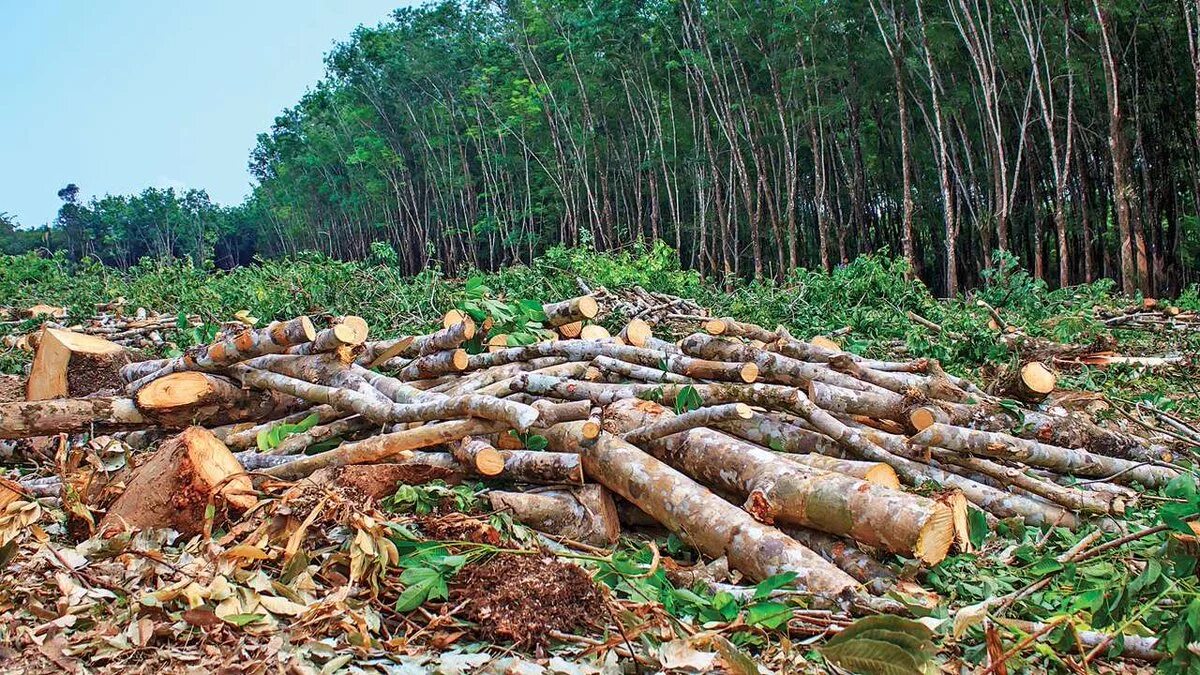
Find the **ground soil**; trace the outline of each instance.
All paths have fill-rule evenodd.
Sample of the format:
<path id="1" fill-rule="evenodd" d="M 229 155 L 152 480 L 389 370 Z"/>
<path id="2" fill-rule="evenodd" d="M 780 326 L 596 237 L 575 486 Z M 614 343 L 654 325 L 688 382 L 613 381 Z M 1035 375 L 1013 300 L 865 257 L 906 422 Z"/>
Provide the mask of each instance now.
<path id="1" fill-rule="evenodd" d="M 25 383 L 24 378 L 14 375 L 0 374 L 0 402 L 20 401 L 25 399 Z"/>
<path id="2" fill-rule="evenodd" d="M 556 631 L 567 633 L 597 623 L 604 614 L 604 597 L 590 577 L 578 566 L 545 556 L 503 554 L 492 557 L 482 564 L 468 566 L 455 577 L 452 595 L 458 602 L 465 602 L 461 615 L 475 624 L 479 639 L 491 642 L 511 642 L 523 648 L 541 649 L 548 644 L 550 633 Z"/>

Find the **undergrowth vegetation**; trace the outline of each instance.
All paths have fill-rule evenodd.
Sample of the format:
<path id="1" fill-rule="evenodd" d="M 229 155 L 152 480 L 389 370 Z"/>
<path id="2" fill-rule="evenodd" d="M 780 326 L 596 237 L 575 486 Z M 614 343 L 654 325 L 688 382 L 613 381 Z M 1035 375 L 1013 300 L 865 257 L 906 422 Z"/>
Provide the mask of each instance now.
<path id="1" fill-rule="evenodd" d="M 1005 256 L 983 276 L 986 282 L 969 297 L 940 300 L 910 274 L 903 260 L 867 255 L 829 273 L 796 269 L 784 283 L 710 280 L 678 266 L 676 253 L 663 245 L 636 246 L 618 253 L 556 247 L 530 265 L 448 279 L 434 266 L 414 277 L 403 275 L 390 248 L 376 244 L 371 260 L 343 263 L 314 253 L 223 271 L 197 267 L 185 260 L 168 263 L 145 261 L 125 272 L 92 263 L 71 264 L 63 257 L 7 256 L 0 259 L 0 304 L 20 309 L 40 302 L 68 307 L 73 318 L 92 315 L 96 304 L 124 297 L 130 306 L 199 315 L 212 325 L 243 309 L 265 320 L 308 314 L 356 314 L 368 320 L 374 337 L 423 332 L 436 326 L 447 308 L 512 308 L 512 322 L 522 323 L 540 302 L 578 295 L 581 284 L 618 289 L 635 285 L 696 300 L 719 316 L 730 315 L 769 327 L 782 325 L 798 338 L 835 333 L 847 348 L 868 355 L 935 357 L 948 369 L 978 379 L 983 371 L 1013 364 L 1018 357 L 989 323 L 992 308 L 1021 334 L 1062 343 L 1087 344 L 1102 340 L 1123 354 L 1200 354 L 1200 338 L 1193 332 L 1150 332 L 1106 328 L 1095 309 L 1126 307 L 1141 300 L 1116 296 L 1109 281 L 1051 291 Z M 1072 628 L 1156 636 L 1168 658 L 1159 666 L 1166 672 L 1198 672 L 1200 661 L 1190 646 L 1200 641 L 1200 589 L 1196 588 L 1196 553 L 1174 540 L 1170 531 L 1188 532 L 1200 505 L 1194 482 L 1189 475 L 1130 509 L 1122 525 L 1128 532 L 1165 525 L 1164 531 L 1068 564 L 1056 560 L 1099 527 L 1040 529 L 1002 520 L 991 532 L 975 532 L 979 551 L 951 556 L 920 579 L 944 601 L 929 613 L 941 638 L 954 638 L 967 662 L 982 663 L 986 657 L 985 623 L 996 598 L 1015 595 L 1007 614 L 1050 624 L 1048 638 L 1009 660 L 1009 669 L 1076 671 L 1099 653 L 1118 654 L 1125 646 L 1118 639 L 1090 655 L 1074 641 Z M 656 601 L 670 613 L 703 621 L 740 621 L 754 629 L 731 633 L 733 643 L 763 651 L 782 648 L 774 637 L 790 610 L 768 598 L 778 578 L 745 599 L 672 586 L 660 567 L 645 571 L 658 554 L 641 542 L 629 542 L 618 553 L 591 561 L 599 579 L 620 597 Z M 1200 417 L 1200 394 L 1187 367 L 1146 371 L 1118 365 L 1100 369 L 1083 366 L 1062 374 L 1060 385 L 1105 399 L 1114 418 L 1143 400 L 1193 421 Z M 439 595 L 460 564 L 434 548 L 406 551 L 405 573 L 416 590 L 406 601 L 414 606 Z M 461 511 L 478 508 L 476 486 L 402 486 L 385 504 L 393 510 L 423 514 L 448 501 Z M 1171 302 L 1183 309 L 1200 309 L 1200 289 L 1192 288 Z M 18 372 L 28 355 L 7 351 L 0 366 Z M 659 546 L 681 560 L 689 555 L 681 542 L 673 536 Z M 1188 465 L 1195 448 L 1181 447 L 1177 462 Z M 33 323 L 8 323 L 8 330 L 27 330 Z M 606 319 L 616 328 L 624 317 Z"/>

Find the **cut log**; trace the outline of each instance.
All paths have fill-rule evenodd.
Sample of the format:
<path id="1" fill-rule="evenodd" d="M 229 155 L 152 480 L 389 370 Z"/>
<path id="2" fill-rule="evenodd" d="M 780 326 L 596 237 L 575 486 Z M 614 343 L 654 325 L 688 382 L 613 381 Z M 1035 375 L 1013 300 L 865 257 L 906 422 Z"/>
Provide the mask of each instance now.
<path id="1" fill-rule="evenodd" d="M 858 585 L 853 578 L 775 528 L 756 521 L 747 513 L 718 497 L 688 477 L 613 435 L 604 433 L 593 442 L 587 443 L 580 433 L 583 422 L 568 422 L 546 430 L 550 446 L 556 450 L 581 454 L 586 475 L 628 500 L 708 557 L 727 556 L 731 566 L 757 581 L 785 572 L 796 572 L 797 586 L 814 594 L 837 595 Z"/>
<path id="2" fill-rule="evenodd" d="M 690 378 L 753 383 L 759 375 L 759 366 L 754 363 L 719 361 L 698 358 L 652 349 L 635 347 L 604 340 L 568 340 L 566 341 L 544 342 L 501 350 L 493 353 L 471 355 L 467 370 L 476 370 L 514 362 L 525 361 L 540 357 L 559 356 L 575 361 L 590 361 L 599 356 L 606 356 L 639 365 L 667 370 Z"/>
<path id="3" fill-rule="evenodd" d="M 492 510 L 509 512 L 518 521 L 546 534 L 600 547 L 611 546 L 619 540 L 620 527 L 615 504 L 606 490 L 599 485 L 592 484 L 568 489 L 551 489 L 528 492 L 491 491 L 487 494 Z"/>
<path id="4" fill-rule="evenodd" d="M 454 349 L 448 351 L 438 352 L 420 357 L 397 372 L 396 376 L 402 380 L 417 380 L 434 378 L 444 374 L 460 372 L 466 369 L 468 362 L 468 353 L 462 349 Z"/>
<path id="5" fill-rule="evenodd" d="M 783 527 L 784 532 L 835 565 L 866 586 L 869 591 L 877 595 L 884 595 L 893 591 L 899 592 L 919 601 L 922 605 L 933 606 L 937 605 L 937 596 L 910 581 L 899 579 L 893 571 L 847 540 L 806 528 Z"/>
<path id="6" fill-rule="evenodd" d="M 731 403 L 701 408 L 656 421 L 642 427 L 633 429 L 621 434 L 623 439 L 635 445 L 640 445 L 670 435 L 698 427 L 707 427 L 734 420 L 750 420 L 754 415 L 753 410 L 745 403 Z"/>
<path id="7" fill-rule="evenodd" d="M 192 427 L 161 444 L 153 456 L 134 469 L 125 490 L 109 509 L 99 525 L 99 532 L 109 535 L 130 529 L 136 530 L 171 527 L 185 536 L 197 535 L 214 525 L 205 522 L 207 506 L 213 505 L 218 519 L 226 509 L 241 512 L 258 503 L 249 477 L 228 449 L 208 431 L 199 427 Z"/>
<path id="8" fill-rule="evenodd" d="M 0 403 L 0 439 L 11 439 L 88 431 L 107 432 L 140 428 L 149 423 L 137 408 L 132 399 L 124 398 L 95 397 L 80 399 L 54 399 L 18 402 Z"/>
<path id="9" fill-rule="evenodd" d="M 686 353 L 700 358 L 724 361 L 743 361 L 756 364 L 767 382 L 806 387 L 810 381 L 816 380 L 854 390 L 879 389 L 870 384 L 860 381 L 853 377 L 816 364 L 806 362 L 777 353 L 768 351 L 702 334 L 693 334 L 681 342 L 680 347 Z"/>
<path id="10" fill-rule="evenodd" d="M 574 339 L 579 337 L 583 328 L 583 323 L 580 321 L 575 321 L 558 326 L 557 329 L 558 333 L 565 339 Z"/>
<path id="11" fill-rule="evenodd" d="M 451 454 L 459 463 L 468 468 L 473 472 L 485 476 L 494 476 L 502 473 L 505 467 L 505 456 L 482 437 L 468 436 L 451 445 Z"/>
<path id="12" fill-rule="evenodd" d="M 682 384 L 694 383 L 697 381 L 692 378 L 672 372 L 619 360 L 608 356 L 601 355 L 594 358 L 591 363 L 601 374 L 605 373 L 627 379 L 631 379 L 646 382 L 668 382 Z"/>
<path id="13" fill-rule="evenodd" d="M 940 468 L 935 461 L 924 456 L 924 449 L 910 446 L 904 437 L 855 424 L 855 429 L 874 444 L 887 451 L 881 459 L 891 465 L 906 484 L 916 486 L 926 483 L 932 483 L 960 490 L 971 503 L 998 518 L 1017 517 L 1034 526 L 1050 525 L 1076 529 L 1081 523 L 1075 514 L 1056 504 L 997 489 Z"/>
<path id="14" fill-rule="evenodd" d="M 299 459 L 267 469 L 264 473 L 285 480 L 296 480 L 307 476 L 320 469 L 345 465 L 373 463 L 405 457 L 408 451 L 454 442 L 471 435 L 482 435 L 507 429 L 505 423 L 479 419 L 471 419 L 459 421 L 444 422 L 371 437 L 358 441 L 346 443 L 333 450 Z"/>
<path id="15" fill-rule="evenodd" d="M 131 361 L 127 351 L 122 347 L 99 337 L 52 328 L 46 328 L 41 331 L 27 386 L 27 401 L 55 398 L 77 398 L 106 390 L 119 393 L 123 386 L 119 370 Z"/>
<path id="16" fill-rule="evenodd" d="M 249 420 L 273 419 L 287 414 L 305 405 L 296 398 L 270 391 L 244 389 L 226 378 L 199 372 L 186 371 L 171 374 L 153 381 L 138 391 L 134 398 L 136 405 L 147 417 L 164 426 L 172 428 L 182 428 L 192 425 L 232 423 Z"/>
<path id="17" fill-rule="evenodd" d="M 602 326 L 595 324 L 584 325 L 581 330 L 579 338 L 583 340 L 603 340 L 611 337 L 609 331 Z"/>
<path id="18" fill-rule="evenodd" d="M 646 347 L 648 340 L 653 337 L 653 332 L 651 327 L 644 321 L 640 319 L 633 319 L 623 328 L 619 335 L 626 343 L 638 347 Z"/>
<path id="19" fill-rule="evenodd" d="M 306 315 L 292 320 L 274 323 L 262 329 L 246 329 L 234 336 L 226 337 L 208 345 L 200 346 L 179 357 L 134 363 L 124 366 L 120 371 L 122 379 L 128 383 L 126 389 L 130 393 L 134 393 L 153 380 L 171 373 L 190 370 L 207 370 L 231 365 L 255 357 L 271 354 L 282 354 L 292 347 L 312 341 L 316 336 L 315 327 Z"/>
<path id="20" fill-rule="evenodd" d="M 1057 382 L 1057 378 L 1048 368 L 1038 361 L 1031 361 L 1026 363 L 1006 382 L 1002 386 L 1003 392 L 1012 398 L 1031 403 L 1036 403 L 1040 402 L 1053 392 Z"/>
<path id="21" fill-rule="evenodd" d="M 901 483 L 894 469 L 886 463 L 846 459 L 841 459 L 820 454 L 801 454 L 781 453 L 781 455 L 790 461 L 826 471 L 852 476 L 873 484 L 897 490 L 901 489 Z"/>
<path id="22" fill-rule="evenodd" d="M 508 348 L 508 335 L 502 333 L 489 336 L 487 344 L 488 353 L 502 352 Z"/>
<path id="23" fill-rule="evenodd" d="M 347 350 L 364 344 L 369 332 L 369 328 L 365 320 L 356 316 L 348 315 L 336 318 L 331 326 L 318 332 L 312 341 L 288 349 L 288 353 L 305 355 L 345 350 L 343 356 L 348 361 L 352 354 Z"/>
<path id="24" fill-rule="evenodd" d="M 707 321 L 703 325 L 704 330 L 711 335 L 756 340 L 768 344 L 772 343 L 779 339 L 779 335 L 774 331 L 770 331 L 757 325 L 738 321 L 730 317 L 724 317 Z"/>
<path id="25" fill-rule="evenodd" d="M 930 456 L 943 464 L 953 464 L 995 480 L 1004 486 L 1014 486 L 1065 507 L 1085 513 L 1108 515 L 1119 515 L 1124 513 L 1126 500 L 1123 496 L 1109 493 L 1078 490 L 1027 475 L 1021 468 L 1002 465 L 969 455 L 965 455 L 938 448 L 929 448 Z"/>
<path id="26" fill-rule="evenodd" d="M 588 320 L 595 318 L 599 311 L 599 305 L 595 297 L 588 295 L 543 305 L 542 309 L 546 316 L 545 324 L 549 327 L 555 327 L 574 322 Z"/>
<path id="27" fill-rule="evenodd" d="M 1140 483 L 1148 487 L 1161 487 L 1179 475 L 1174 470 L 1163 467 L 1141 464 L 1127 460 L 1094 454 L 1082 449 L 1065 448 L 1019 438 L 1002 433 L 981 431 L 942 424 L 933 424 L 911 437 L 910 442 L 916 445 L 941 448 L 1019 462 L 1031 466 L 1046 468 L 1059 473 L 1106 479 L 1120 484 Z"/>
<path id="28" fill-rule="evenodd" d="M 760 519 L 794 524 L 852 537 L 856 541 L 935 564 L 945 558 L 953 538 L 952 514 L 946 506 L 924 497 L 878 486 L 846 475 L 811 470 L 764 449 L 708 428 L 697 428 L 646 444 L 646 450 L 702 483 L 746 499 L 746 509 Z M 633 429 L 674 415 L 658 403 L 628 399 L 611 405 L 605 410 L 610 430 Z"/>

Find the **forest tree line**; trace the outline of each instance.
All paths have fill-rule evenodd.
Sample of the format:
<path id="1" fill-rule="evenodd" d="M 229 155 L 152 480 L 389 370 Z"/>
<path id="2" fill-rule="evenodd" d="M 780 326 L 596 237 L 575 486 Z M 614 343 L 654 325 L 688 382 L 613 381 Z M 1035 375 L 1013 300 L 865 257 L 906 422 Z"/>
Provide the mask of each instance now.
<path id="1" fill-rule="evenodd" d="M 404 268 L 414 272 L 436 259 L 452 272 L 465 264 L 491 268 L 528 260 L 555 243 L 615 249 L 639 238 L 663 239 L 677 250 L 683 263 L 708 275 L 783 278 L 796 266 L 829 268 L 862 252 L 885 250 L 904 256 L 938 293 L 950 294 L 976 283 L 998 250 L 1009 250 L 1039 277 L 1059 286 L 1112 276 L 1126 292 L 1171 293 L 1200 275 L 1200 2 L 1196 0 L 760 0 L 506 0 L 498 3 L 460 0 L 398 10 L 387 23 L 360 29 L 326 56 L 327 75 L 259 137 L 249 165 L 257 186 L 245 204 L 216 208 L 202 192 L 158 191 L 81 203 L 66 196 L 53 232 L 72 253 L 127 265 L 142 255 L 187 255 L 228 264 L 313 248 L 341 258 L 365 258 L 376 240 L 392 243 Z"/>

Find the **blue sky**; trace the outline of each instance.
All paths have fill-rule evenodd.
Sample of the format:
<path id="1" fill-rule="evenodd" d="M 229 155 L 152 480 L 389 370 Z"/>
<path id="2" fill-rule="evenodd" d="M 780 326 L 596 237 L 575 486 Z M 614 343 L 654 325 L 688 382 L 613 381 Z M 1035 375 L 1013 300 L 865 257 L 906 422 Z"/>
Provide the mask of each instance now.
<path id="1" fill-rule="evenodd" d="M 323 75 L 323 54 L 360 24 L 373 25 L 386 19 L 395 7 L 417 3 L 407 0 L 207 0 L 196 2 L 152 0 L 0 0 L 0 212 L 12 213 L 22 225 L 39 225 L 53 219 L 60 202 L 55 193 L 70 181 L 80 186 L 83 197 L 137 192 L 148 186 L 207 189 L 215 202 L 238 203 L 251 187 L 246 165 L 256 134 L 267 129 L 277 113 L 294 102 Z"/>

